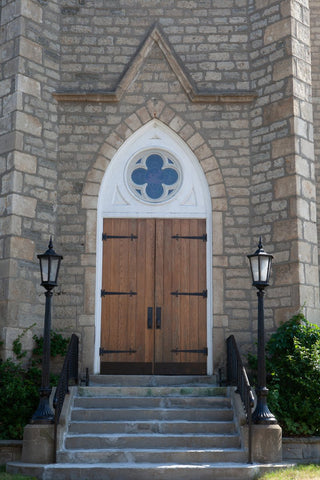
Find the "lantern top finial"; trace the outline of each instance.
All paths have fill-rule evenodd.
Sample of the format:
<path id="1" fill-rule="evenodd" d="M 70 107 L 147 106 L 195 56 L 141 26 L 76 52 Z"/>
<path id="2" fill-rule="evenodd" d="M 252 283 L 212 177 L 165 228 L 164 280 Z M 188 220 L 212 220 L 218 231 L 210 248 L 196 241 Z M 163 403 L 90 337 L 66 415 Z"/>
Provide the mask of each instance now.
<path id="1" fill-rule="evenodd" d="M 52 236 L 51 234 L 48 246 L 48 248 L 45 253 L 45 255 L 56 255 L 56 253 L 53 248 L 53 245 Z"/>

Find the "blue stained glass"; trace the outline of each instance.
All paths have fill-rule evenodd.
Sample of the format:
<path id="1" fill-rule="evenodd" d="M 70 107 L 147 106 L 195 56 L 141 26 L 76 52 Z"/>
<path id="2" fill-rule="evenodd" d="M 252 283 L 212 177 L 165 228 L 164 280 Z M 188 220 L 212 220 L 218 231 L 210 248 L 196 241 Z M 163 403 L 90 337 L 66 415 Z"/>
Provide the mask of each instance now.
<path id="1" fill-rule="evenodd" d="M 164 190 L 161 184 L 155 184 L 149 183 L 146 188 L 146 192 L 149 197 L 153 199 L 157 199 L 159 198 L 163 195 L 164 191 Z"/>
<path id="2" fill-rule="evenodd" d="M 146 177 L 147 173 L 147 171 L 146 170 L 142 168 L 135 169 L 132 173 L 131 177 L 133 182 L 139 185 L 143 185 L 143 184 L 147 183 Z"/>
<path id="3" fill-rule="evenodd" d="M 164 162 L 162 158 L 159 154 L 150 154 L 146 160 L 146 168 L 138 167 L 131 174 L 131 180 L 137 185 L 146 185 L 146 193 L 151 199 L 156 200 L 160 198 L 164 193 L 163 185 L 172 185 L 176 183 L 178 179 L 178 174 L 176 170 L 172 168 L 163 168 Z M 136 164 L 141 163 L 140 159 Z M 174 190 L 170 190 L 171 193 Z M 173 164 L 172 160 L 170 163 Z"/>
<path id="4" fill-rule="evenodd" d="M 174 170 L 170 168 L 166 168 L 163 172 L 162 181 L 167 185 L 173 185 L 178 179 L 178 173 Z"/>

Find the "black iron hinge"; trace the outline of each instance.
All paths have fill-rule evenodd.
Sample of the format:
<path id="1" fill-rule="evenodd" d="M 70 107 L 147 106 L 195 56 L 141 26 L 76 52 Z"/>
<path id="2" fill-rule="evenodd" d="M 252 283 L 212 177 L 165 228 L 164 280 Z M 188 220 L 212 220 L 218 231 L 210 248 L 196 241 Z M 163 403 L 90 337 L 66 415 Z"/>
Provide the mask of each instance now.
<path id="1" fill-rule="evenodd" d="M 99 355 L 101 356 L 105 354 L 112 354 L 125 353 L 129 353 L 130 355 L 137 352 L 136 351 L 130 348 L 129 350 L 107 350 L 100 347 L 99 351 Z"/>
<path id="2" fill-rule="evenodd" d="M 114 235 L 109 235 L 105 233 L 103 233 L 102 236 L 102 241 L 105 241 L 109 239 L 130 239 L 132 241 L 138 238 L 138 236 L 133 234 L 129 235 L 130 236 Z"/>
<path id="3" fill-rule="evenodd" d="M 177 240 L 182 239 L 192 239 L 201 240 L 205 242 L 207 241 L 207 234 L 203 234 L 202 236 L 186 236 L 178 235 L 178 234 L 171 237 L 172 238 Z"/>
<path id="4" fill-rule="evenodd" d="M 128 292 L 119 292 L 109 291 L 101 290 L 101 297 L 104 297 L 108 295 L 129 295 L 131 297 L 137 295 L 137 292 L 135 292 L 131 290 Z"/>
<path id="5" fill-rule="evenodd" d="M 206 347 L 202 349 L 177 349 L 179 348 L 173 349 L 170 351 L 173 353 L 177 353 L 175 354 L 182 353 L 199 353 L 207 356 L 208 354 L 208 348 Z"/>
<path id="6" fill-rule="evenodd" d="M 178 290 L 170 293 L 173 295 L 177 297 L 180 296 L 200 296 L 204 298 L 207 298 L 207 290 L 203 290 L 202 292 L 179 292 Z"/>

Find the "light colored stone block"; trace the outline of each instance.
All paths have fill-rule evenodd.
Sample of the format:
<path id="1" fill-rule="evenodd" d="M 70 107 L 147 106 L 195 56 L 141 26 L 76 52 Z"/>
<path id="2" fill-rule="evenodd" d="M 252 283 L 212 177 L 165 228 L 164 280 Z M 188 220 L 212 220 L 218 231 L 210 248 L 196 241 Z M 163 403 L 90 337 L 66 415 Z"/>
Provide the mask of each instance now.
<path id="1" fill-rule="evenodd" d="M 17 74 L 17 91 L 29 94 L 38 97 L 40 97 L 41 93 L 41 89 L 40 82 L 37 81 L 29 77 L 25 76 L 21 74 Z"/>
<path id="2" fill-rule="evenodd" d="M 301 194 L 306 198 L 312 200 L 316 199 L 315 198 L 316 191 L 314 182 L 304 179 L 302 179 L 301 184 Z"/>
<path id="3" fill-rule="evenodd" d="M 46 425 L 40 425 L 30 424 L 25 427 L 24 431 L 22 455 L 21 461 L 26 463 L 45 464 L 53 463 L 54 459 L 54 427 L 52 424 Z"/>
<path id="4" fill-rule="evenodd" d="M 34 241 L 25 238 L 19 237 L 10 237 L 10 257 L 15 258 L 23 259 L 29 261 L 33 261 L 35 254 L 35 246 Z"/>
<path id="5" fill-rule="evenodd" d="M 86 234 L 86 253 L 96 253 L 96 237 L 97 223 L 97 219 L 96 210 L 87 210 Z"/>
<path id="6" fill-rule="evenodd" d="M 94 315 L 80 315 L 78 319 L 79 325 L 79 326 L 83 327 L 91 327 L 95 325 L 95 319 Z"/>
<path id="7" fill-rule="evenodd" d="M 13 159 L 13 163 L 16 169 L 23 172 L 31 174 L 35 174 L 37 170 L 37 157 L 33 155 L 28 154 L 24 152 L 15 151 L 14 154 Z"/>
<path id="8" fill-rule="evenodd" d="M 37 200 L 33 198 L 16 194 L 15 193 L 8 195 L 8 199 L 7 204 L 8 214 L 11 214 L 19 216 L 24 216 L 30 218 L 35 218 L 36 214 L 36 210 Z"/>
<path id="9" fill-rule="evenodd" d="M 221 212 L 213 212 L 212 219 L 213 238 L 213 242 L 212 247 L 213 255 L 219 255 L 223 254 L 223 217 Z"/>
<path id="10" fill-rule="evenodd" d="M 11 172 L 7 174 L 2 176 L 1 189 L 2 194 L 8 194 L 13 192 L 20 193 L 22 192 L 23 182 L 23 177 L 22 173 L 15 171 Z"/>
<path id="11" fill-rule="evenodd" d="M 278 425 L 253 425 L 252 428 L 252 447 L 253 461 L 260 463 L 276 463 L 282 461 L 282 428 Z"/>
<path id="12" fill-rule="evenodd" d="M 30 0 L 21 0 L 21 14 L 26 17 L 29 18 L 38 23 L 42 23 L 42 8 L 40 4 L 34 1 Z"/>
<path id="13" fill-rule="evenodd" d="M 291 31 L 291 20 L 290 18 L 286 18 L 282 20 L 272 24 L 265 29 L 264 37 L 264 41 L 265 45 L 269 45 L 270 43 L 277 42 L 277 41 L 290 35 Z"/>
<path id="14" fill-rule="evenodd" d="M 35 116 L 21 112 L 16 112 L 16 126 L 17 130 L 21 130 L 23 132 L 27 133 L 40 137 L 42 132 L 42 125 L 39 119 Z"/>
<path id="15" fill-rule="evenodd" d="M 42 63 L 42 47 L 38 44 L 24 37 L 20 37 L 20 54 L 21 56 L 40 64 Z"/>
<path id="16" fill-rule="evenodd" d="M 95 285 L 96 269 L 92 267 L 87 267 L 85 273 L 85 283 L 84 287 L 85 293 L 85 297 L 84 310 L 85 314 L 94 314 L 95 310 Z"/>
<path id="17" fill-rule="evenodd" d="M 276 158 L 285 156 L 290 154 L 294 152 L 294 138 L 292 137 L 285 137 L 272 141 L 272 156 L 274 159 Z"/>
<path id="18" fill-rule="evenodd" d="M 294 175 L 286 177 L 275 180 L 274 187 L 275 194 L 275 198 L 278 199 L 285 198 L 296 195 L 297 188 L 296 183 L 297 181 Z"/>
<path id="19" fill-rule="evenodd" d="M 220 315 L 225 313 L 224 310 L 225 310 L 224 305 L 224 269 L 214 267 L 213 270 L 213 283 L 214 287 L 213 304 L 213 311 L 214 315 L 216 314 L 220 314 Z"/>
<path id="20" fill-rule="evenodd" d="M 275 82 L 289 77 L 293 74 L 293 61 L 291 57 L 287 58 L 284 58 L 277 62 L 273 65 L 273 79 Z"/>

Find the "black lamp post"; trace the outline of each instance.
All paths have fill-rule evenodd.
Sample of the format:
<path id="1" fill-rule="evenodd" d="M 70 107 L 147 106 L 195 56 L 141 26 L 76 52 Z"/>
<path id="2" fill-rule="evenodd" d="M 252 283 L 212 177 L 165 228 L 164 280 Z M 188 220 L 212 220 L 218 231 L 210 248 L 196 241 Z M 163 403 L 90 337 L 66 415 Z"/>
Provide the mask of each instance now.
<path id="1" fill-rule="evenodd" d="M 46 290 L 45 294 L 46 298 L 45 308 L 43 354 L 42 363 L 42 375 L 40 391 L 40 399 L 38 407 L 31 420 L 31 423 L 36 424 L 44 424 L 53 423 L 54 419 L 54 415 L 49 404 L 49 398 L 51 393 L 50 380 L 50 341 L 51 319 L 51 301 L 53 293 L 53 289 L 57 284 L 57 280 L 61 261 L 63 257 L 55 253 L 53 249 L 52 238 L 50 240 L 47 251 L 43 254 L 37 256 L 40 262 L 41 280 L 41 284 Z"/>
<path id="2" fill-rule="evenodd" d="M 262 245 L 260 236 L 258 248 L 254 254 L 248 255 L 252 277 L 252 285 L 258 289 L 257 293 L 258 299 L 258 385 L 256 389 L 257 397 L 257 404 L 252 416 L 253 422 L 257 424 L 277 424 L 277 420 L 268 408 L 267 401 L 268 390 L 266 386 L 266 374 L 265 351 L 264 318 L 264 290 L 269 284 L 269 280 L 273 256 L 265 252 Z"/>

